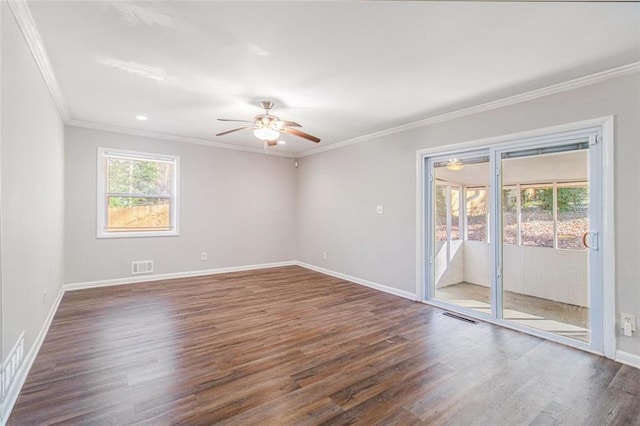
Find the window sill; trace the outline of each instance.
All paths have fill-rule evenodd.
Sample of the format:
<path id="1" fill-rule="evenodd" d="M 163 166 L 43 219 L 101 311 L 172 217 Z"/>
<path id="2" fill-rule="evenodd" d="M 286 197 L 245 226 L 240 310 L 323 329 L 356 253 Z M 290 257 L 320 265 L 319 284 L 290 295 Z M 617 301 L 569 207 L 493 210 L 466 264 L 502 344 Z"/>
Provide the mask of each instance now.
<path id="1" fill-rule="evenodd" d="M 180 235 L 178 231 L 136 231 L 128 232 L 98 232 L 97 237 L 99 239 L 124 238 L 164 237 L 174 237 Z"/>

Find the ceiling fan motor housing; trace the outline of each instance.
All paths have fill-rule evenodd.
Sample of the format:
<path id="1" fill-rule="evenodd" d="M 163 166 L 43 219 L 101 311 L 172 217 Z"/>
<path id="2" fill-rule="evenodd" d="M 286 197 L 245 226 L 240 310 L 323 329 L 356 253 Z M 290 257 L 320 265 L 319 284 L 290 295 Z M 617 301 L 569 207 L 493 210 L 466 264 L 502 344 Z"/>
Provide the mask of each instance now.
<path id="1" fill-rule="evenodd" d="M 276 116 L 269 114 L 269 110 L 274 107 L 274 102 L 269 100 L 263 100 L 260 105 L 265 109 L 265 113 L 256 115 L 252 122 L 247 120 L 217 119 L 221 121 L 235 121 L 252 123 L 252 126 L 243 127 L 219 133 L 215 136 L 221 136 L 230 133 L 246 129 L 252 129 L 255 136 L 259 139 L 265 141 L 270 142 L 269 147 L 277 143 L 281 133 L 285 133 L 306 139 L 318 143 L 320 139 L 296 129 L 303 126 L 293 121 L 282 121 Z"/>
<path id="2" fill-rule="evenodd" d="M 263 114 L 257 115 L 254 119 L 254 128 L 268 128 L 274 130 L 279 131 L 281 127 L 279 123 L 280 121 L 278 117 L 272 115 L 268 114 Z"/>

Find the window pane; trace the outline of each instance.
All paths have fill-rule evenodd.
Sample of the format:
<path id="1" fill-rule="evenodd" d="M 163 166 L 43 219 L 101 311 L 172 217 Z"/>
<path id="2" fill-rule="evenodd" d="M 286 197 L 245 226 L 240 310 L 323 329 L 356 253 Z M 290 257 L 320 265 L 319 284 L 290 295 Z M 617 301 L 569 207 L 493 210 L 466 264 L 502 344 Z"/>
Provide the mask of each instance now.
<path id="1" fill-rule="evenodd" d="M 513 188 L 511 189 L 503 189 L 503 198 L 502 202 L 503 208 L 503 242 L 509 244 L 518 244 L 518 234 L 517 189 Z"/>
<path id="2" fill-rule="evenodd" d="M 459 226 L 460 220 L 460 213 L 459 198 L 460 190 L 457 188 L 452 188 L 451 191 L 451 236 L 451 240 L 460 240 L 460 230 Z"/>
<path id="3" fill-rule="evenodd" d="M 173 179 L 173 163 L 148 161 L 134 159 L 126 159 L 114 157 L 107 157 L 108 179 L 107 192 L 112 193 L 143 194 L 171 196 L 172 190 L 171 186 Z"/>
<path id="4" fill-rule="evenodd" d="M 487 193 L 486 189 L 467 189 L 466 194 L 467 224 L 467 240 L 476 241 L 486 241 L 486 220 L 487 206 L 486 199 Z"/>
<path id="5" fill-rule="evenodd" d="M 582 235 L 588 231 L 588 189 L 586 185 L 585 186 L 557 188 L 558 208 L 557 216 L 558 220 L 558 248 L 564 249 L 585 250 L 582 240 Z"/>
<path id="6" fill-rule="evenodd" d="M 522 190 L 521 195 L 522 213 L 521 211 L 522 227 L 522 245 L 553 248 L 554 244 L 554 230 L 552 206 L 553 206 L 553 191 L 551 187 L 545 187 L 543 188 L 527 188 Z"/>
<path id="7" fill-rule="evenodd" d="M 446 186 L 436 185 L 435 198 L 435 253 L 438 253 L 447 240 L 447 218 L 446 195 Z"/>
<path id="8" fill-rule="evenodd" d="M 112 232 L 156 230 L 171 230 L 170 209 L 170 200 L 166 198 L 145 198 L 123 197 L 114 197 L 110 196 L 108 199 L 108 215 L 107 230 Z"/>

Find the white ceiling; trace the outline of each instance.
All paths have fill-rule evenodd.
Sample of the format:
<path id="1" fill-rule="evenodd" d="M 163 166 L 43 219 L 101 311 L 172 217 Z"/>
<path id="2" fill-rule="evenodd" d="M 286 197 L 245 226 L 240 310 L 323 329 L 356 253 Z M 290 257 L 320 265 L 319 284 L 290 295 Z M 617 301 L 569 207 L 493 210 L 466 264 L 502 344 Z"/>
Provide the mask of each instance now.
<path id="1" fill-rule="evenodd" d="M 36 1 L 28 3 L 72 118 L 76 120 L 260 148 L 261 144 L 249 130 L 218 138 L 213 134 L 239 126 L 215 118 L 249 119 L 259 112 L 258 101 L 263 98 L 276 99 L 275 116 L 303 124 L 302 130 L 322 138 L 320 145 L 285 135 L 286 144 L 273 149 L 297 153 L 448 112 L 640 61 L 640 3 L 572 3 L 392 2 L 180 2 L 78 2 Z M 149 117 L 144 123 L 134 119 L 140 113 Z"/>

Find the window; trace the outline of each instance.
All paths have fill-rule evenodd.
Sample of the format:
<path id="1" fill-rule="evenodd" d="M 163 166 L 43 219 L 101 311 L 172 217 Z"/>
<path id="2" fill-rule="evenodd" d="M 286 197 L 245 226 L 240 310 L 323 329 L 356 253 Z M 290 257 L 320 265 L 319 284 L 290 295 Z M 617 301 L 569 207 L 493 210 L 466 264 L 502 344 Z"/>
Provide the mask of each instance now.
<path id="1" fill-rule="evenodd" d="M 549 186 L 532 187 L 522 186 L 521 193 L 521 235 L 522 245 L 541 247 L 554 247 L 554 231 L 553 208 L 554 203 L 553 192 L 553 188 Z"/>
<path id="2" fill-rule="evenodd" d="M 518 223 L 520 211 L 518 204 L 519 189 L 515 188 L 503 187 L 502 203 L 503 207 L 503 239 L 504 243 L 513 244 L 519 244 L 519 225 Z"/>
<path id="3" fill-rule="evenodd" d="M 451 187 L 450 198 L 451 220 L 451 240 L 460 240 L 460 189 L 457 187 Z"/>
<path id="4" fill-rule="evenodd" d="M 479 187 L 475 188 L 471 187 L 467 187 L 465 192 L 466 194 L 467 231 L 467 240 L 472 241 L 487 241 L 487 189 L 484 187 Z"/>
<path id="5" fill-rule="evenodd" d="M 447 208 L 446 204 L 447 194 L 447 186 L 438 184 L 436 186 L 435 209 L 435 248 L 436 254 L 443 247 L 448 240 L 447 229 Z"/>
<path id="6" fill-rule="evenodd" d="M 587 184 L 576 184 L 575 186 L 557 187 L 557 230 L 558 248 L 563 249 L 584 250 L 585 248 L 582 242 L 582 235 L 588 231 L 588 210 L 589 212 L 588 200 L 589 196 Z"/>
<path id="7" fill-rule="evenodd" d="M 178 191 L 179 157 L 98 148 L 98 199 L 97 212 L 98 223 L 97 238 L 178 235 Z"/>
<path id="8" fill-rule="evenodd" d="M 523 185 L 505 186 L 503 190 L 503 242 L 507 244 L 554 248 L 559 249 L 582 250 L 587 249 L 582 242 L 582 235 L 588 231 L 588 186 L 586 182 L 571 182 L 559 183 L 555 182 L 550 184 Z"/>

